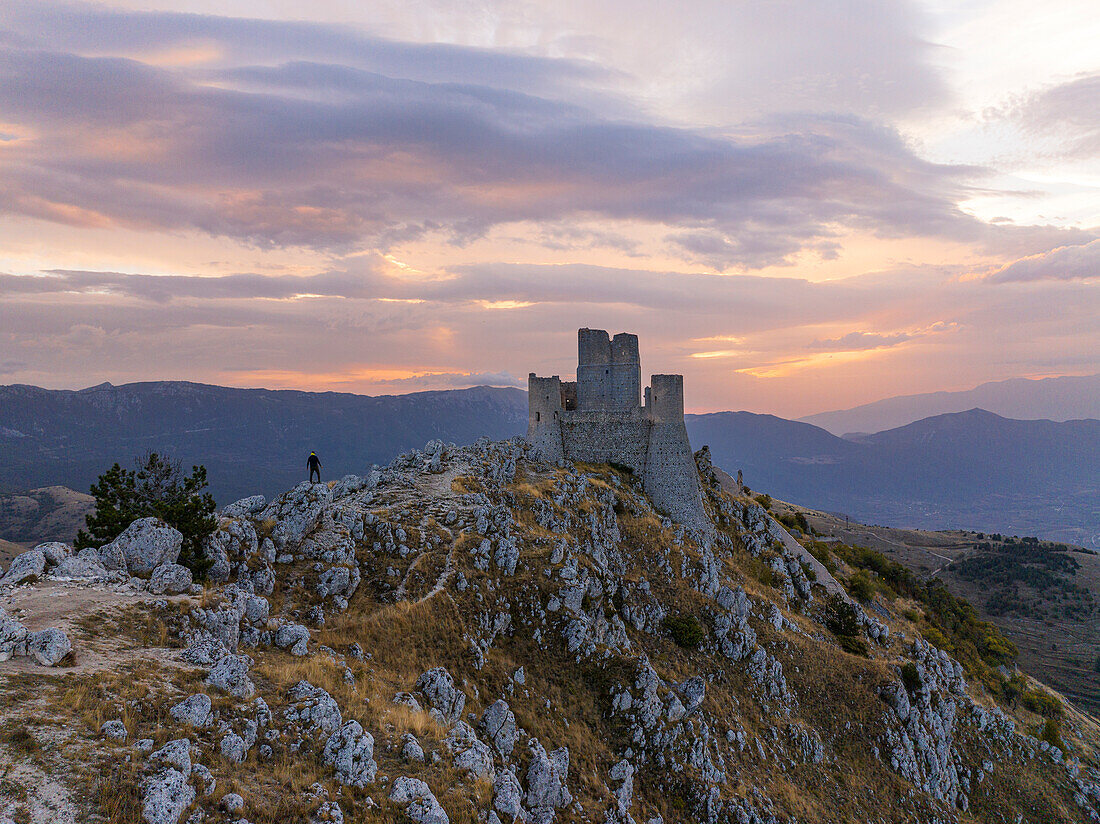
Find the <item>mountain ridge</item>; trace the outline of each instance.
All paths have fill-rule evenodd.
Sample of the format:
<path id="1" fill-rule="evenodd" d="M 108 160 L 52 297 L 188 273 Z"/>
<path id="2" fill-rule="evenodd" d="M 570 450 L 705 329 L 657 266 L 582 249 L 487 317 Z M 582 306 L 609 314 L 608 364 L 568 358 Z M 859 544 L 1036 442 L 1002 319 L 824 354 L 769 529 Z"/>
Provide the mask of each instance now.
<path id="1" fill-rule="evenodd" d="M 1058 422 L 1076 419 L 1100 418 L 1100 374 L 1084 376 L 1065 376 L 1037 379 L 1018 378 L 987 382 L 968 390 L 931 392 L 891 397 L 845 409 L 827 411 L 801 417 L 799 421 L 813 424 L 838 435 L 849 433 L 873 433 L 899 427 L 920 419 L 978 407 L 1009 418 L 1028 420 L 1049 419 Z"/>

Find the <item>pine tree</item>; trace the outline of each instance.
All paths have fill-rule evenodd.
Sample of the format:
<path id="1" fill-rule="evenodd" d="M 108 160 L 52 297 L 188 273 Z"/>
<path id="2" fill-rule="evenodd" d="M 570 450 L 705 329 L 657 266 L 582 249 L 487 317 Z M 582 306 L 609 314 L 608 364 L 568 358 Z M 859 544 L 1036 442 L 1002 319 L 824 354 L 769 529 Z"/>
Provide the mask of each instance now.
<path id="1" fill-rule="evenodd" d="M 178 562 L 190 569 L 197 580 L 203 579 L 211 564 L 202 551 L 203 542 L 213 531 L 218 523 L 214 515 L 216 504 L 212 495 L 204 491 L 208 484 L 205 466 L 193 466 L 190 476 L 184 476 L 180 462 L 152 452 L 137 462 L 135 470 L 123 469 L 117 462 L 93 484 L 90 491 L 96 502 L 95 510 L 86 516 L 87 531 L 81 529 L 75 542 L 76 549 L 102 546 L 114 540 L 135 520 L 146 517 L 157 517 L 183 534 L 184 538 Z"/>

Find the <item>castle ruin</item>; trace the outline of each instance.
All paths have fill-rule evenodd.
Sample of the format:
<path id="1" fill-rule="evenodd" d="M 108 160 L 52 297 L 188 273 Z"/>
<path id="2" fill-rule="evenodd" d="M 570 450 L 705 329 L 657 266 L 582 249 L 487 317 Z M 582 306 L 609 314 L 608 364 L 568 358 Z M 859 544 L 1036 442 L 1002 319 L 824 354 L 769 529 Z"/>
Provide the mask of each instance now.
<path id="1" fill-rule="evenodd" d="M 612 339 L 605 330 L 583 328 L 578 331 L 577 381 L 562 381 L 559 376 L 543 377 L 529 374 L 529 409 L 528 438 L 543 461 L 568 460 L 615 464 L 629 468 L 641 483 L 655 506 L 686 526 L 704 529 L 709 526 L 702 503 L 702 491 L 684 420 L 683 375 L 652 375 L 641 402 L 641 371 L 637 335 L 618 333 Z"/>

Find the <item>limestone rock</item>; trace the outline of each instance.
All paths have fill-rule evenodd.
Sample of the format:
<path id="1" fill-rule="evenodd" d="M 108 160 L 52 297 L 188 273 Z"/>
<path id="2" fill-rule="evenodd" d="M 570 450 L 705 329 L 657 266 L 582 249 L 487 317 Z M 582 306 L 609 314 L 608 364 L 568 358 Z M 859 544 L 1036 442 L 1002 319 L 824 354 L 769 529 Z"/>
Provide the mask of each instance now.
<path id="1" fill-rule="evenodd" d="M 293 655 L 302 656 L 307 654 L 308 650 L 307 644 L 310 638 L 309 629 L 298 623 L 289 623 L 279 627 L 275 635 L 275 645 L 280 648 L 289 648 Z"/>
<path id="2" fill-rule="evenodd" d="M 283 716 L 289 722 L 299 724 L 311 732 L 320 732 L 330 735 L 338 730 L 342 723 L 341 711 L 335 700 L 324 689 L 314 686 L 309 681 L 301 680 L 287 692 L 291 703 L 284 709 Z"/>
<path id="3" fill-rule="evenodd" d="M 100 727 L 99 734 L 104 737 L 119 741 L 125 741 L 128 736 L 128 733 L 124 724 L 120 719 L 114 719 L 106 722 Z"/>
<path id="4" fill-rule="evenodd" d="M 219 750 L 222 756 L 235 763 L 239 763 L 244 760 L 247 750 L 244 740 L 237 734 L 231 732 L 222 738 L 219 746 Z"/>
<path id="5" fill-rule="evenodd" d="M 528 786 L 527 805 L 535 814 L 538 820 L 551 821 L 555 810 L 569 805 L 573 800 L 567 786 L 569 755 L 567 748 L 559 748 L 548 753 L 537 740 L 532 739 L 529 746 L 531 756 L 527 779 Z"/>
<path id="6" fill-rule="evenodd" d="M 192 583 L 192 574 L 190 569 L 175 563 L 164 563 L 154 569 L 147 587 L 149 591 L 155 594 L 178 594 L 188 591 Z"/>
<path id="7" fill-rule="evenodd" d="M 266 502 L 265 496 L 259 494 L 240 499 L 224 507 L 221 513 L 222 517 L 227 518 L 237 519 L 249 517 L 255 515 L 264 509 Z"/>
<path id="8" fill-rule="evenodd" d="M 90 579 L 101 580 L 108 576 L 109 570 L 102 564 L 99 551 L 91 548 L 87 548 L 82 550 L 74 556 L 64 557 L 51 571 L 51 576 L 55 578 Z"/>
<path id="9" fill-rule="evenodd" d="M 149 577 L 160 564 L 174 564 L 178 559 L 183 540 L 183 534 L 154 517 L 148 517 L 134 521 L 111 543 L 100 549 L 101 558 L 109 559 L 111 563 L 104 561 L 105 566 L 124 570 L 137 577 Z"/>
<path id="10" fill-rule="evenodd" d="M 342 784 L 363 787 L 373 781 L 377 770 L 377 765 L 373 758 L 374 740 L 370 733 L 364 731 L 358 721 L 349 720 L 338 730 L 330 736 L 325 745 L 323 755 L 325 763 L 335 766 L 336 779 Z"/>
<path id="11" fill-rule="evenodd" d="M 185 738 L 171 741 L 149 755 L 148 760 L 161 762 L 177 768 L 185 775 L 191 775 L 191 741 Z"/>
<path id="12" fill-rule="evenodd" d="M 497 700 L 486 709 L 478 723 L 478 728 L 492 743 L 495 749 L 504 757 L 510 756 L 514 748 L 517 735 L 517 727 L 514 715 L 505 701 Z"/>
<path id="13" fill-rule="evenodd" d="M 449 818 L 428 786 L 421 780 L 401 775 L 394 781 L 389 798 L 400 806 L 404 807 L 406 815 L 418 824 L 449 824 Z"/>
<path id="14" fill-rule="evenodd" d="M 473 729 L 465 721 L 457 721 L 444 741 L 454 757 L 454 764 L 456 768 L 464 771 L 477 778 L 493 778 L 493 759 L 491 751 L 488 746 L 478 739 Z"/>
<path id="15" fill-rule="evenodd" d="M 73 549 L 70 545 L 59 542 L 48 542 L 37 545 L 34 549 L 42 551 L 44 555 L 47 566 L 55 566 L 73 555 Z"/>
<path id="16" fill-rule="evenodd" d="M 244 807 L 244 800 L 238 793 L 228 793 L 219 800 L 219 806 L 228 813 L 240 813 Z"/>
<path id="17" fill-rule="evenodd" d="M 452 675 L 444 668 L 438 667 L 427 671 L 418 678 L 415 686 L 427 699 L 430 706 L 440 711 L 446 720 L 455 721 L 460 718 L 465 705 L 466 696 L 455 687 Z"/>
<path id="18" fill-rule="evenodd" d="M 251 661 L 247 656 L 229 654 L 224 656 L 214 665 L 204 682 L 235 697 L 245 699 L 249 698 L 255 693 L 255 688 L 248 674 Z"/>
<path id="19" fill-rule="evenodd" d="M 40 664 L 46 666 L 54 666 L 67 656 L 72 648 L 70 640 L 62 630 L 55 628 L 50 628 L 36 632 L 28 633 L 27 640 L 27 654 L 32 657 Z"/>
<path id="20" fill-rule="evenodd" d="M 43 549 L 37 548 L 18 554 L 12 561 L 7 572 L 0 580 L 0 586 L 13 586 L 23 582 L 43 575 L 46 564 L 46 557 Z"/>
<path id="21" fill-rule="evenodd" d="M 177 770 L 169 768 L 164 770 L 144 783 L 143 816 L 146 824 L 177 824 L 182 813 L 195 799 L 195 791 L 188 782 L 184 774 Z"/>
<path id="22" fill-rule="evenodd" d="M 416 737 L 410 733 L 406 733 L 403 737 L 402 756 L 405 760 L 421 762 L 425 761 L 425 755 L 424 751 Z"/>
<path id="23" fill-rule="evenodd" d="M 523 793 L 519 780 L 511 770 L 502 770 L 497 773 L 493 783 L 493 808 L 507 822 L 512 822 L 517 819 L 521 821 L 527 821 L 527 814 L 523 807 Z"/>
<path id="24" fill-rule="evenodd" d="M 206 694 L 199 693 L 191 696 L 170 708 L 169 713 L 176 721 L 196 727 L 204 727 L 212 722 L 212 701 Z"/>

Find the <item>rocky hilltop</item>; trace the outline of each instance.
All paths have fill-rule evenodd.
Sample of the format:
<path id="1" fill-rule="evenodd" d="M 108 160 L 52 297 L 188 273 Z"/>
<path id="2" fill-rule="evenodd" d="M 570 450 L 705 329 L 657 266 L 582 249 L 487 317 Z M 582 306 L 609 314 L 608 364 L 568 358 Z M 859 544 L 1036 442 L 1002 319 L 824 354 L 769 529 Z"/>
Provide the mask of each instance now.
<path id="1" fill-rule="evenodd" d="M 227 506 L 205 550 L 213 564 L 205 587 L 177 563 L 182 535 L 151 519 L 136 522 L 112 544 L 74 554 L 65 544 L 48 544 L 18 556 L 0 582 L 0 822 L 383 822 L 454 823 L 642 822 L 1071 822 L 1100 820 L 1100 732 L 1092 719 L 1067 707 L 1058 743 L 1034 737 L 1040 717 L 1025 708 L 1002 708 L 961 663 L 920 636 L 917 605 L 903 600 L 857 605 L 823 563 L 698 452 L 708 523 L 689 531 L 655 510 L 632 474 L 604 465 L 535 463 L 524 440 L 453 448 L 436 441 L 369 473 L 322 485 L 302 484 L 269 502 L 259 495 Z"/>

